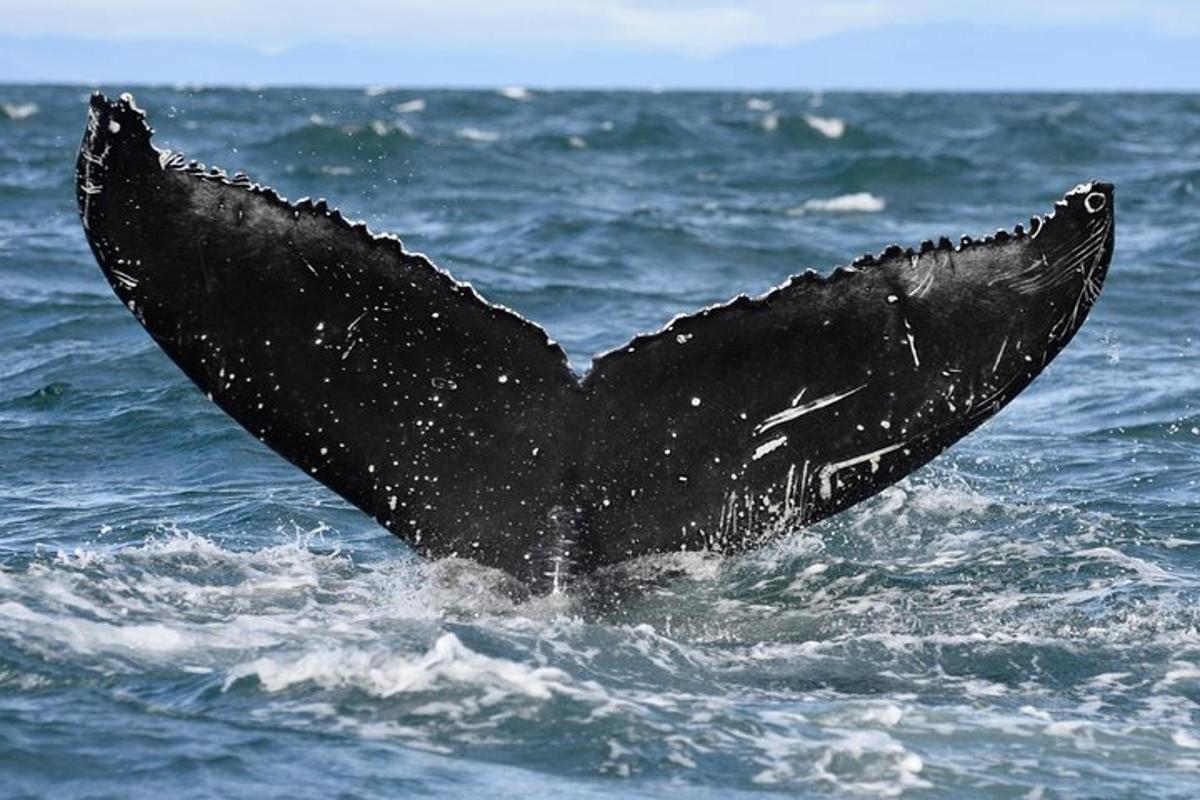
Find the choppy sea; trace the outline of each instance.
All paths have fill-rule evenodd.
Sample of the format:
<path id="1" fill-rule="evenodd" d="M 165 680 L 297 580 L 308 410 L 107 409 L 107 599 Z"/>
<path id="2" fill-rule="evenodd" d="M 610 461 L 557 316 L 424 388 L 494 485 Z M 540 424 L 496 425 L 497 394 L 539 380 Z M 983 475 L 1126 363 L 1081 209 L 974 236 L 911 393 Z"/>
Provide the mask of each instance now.
<path id="1" fill-rule="evenodd" d="M 1197 798 L 1200 787 L 1200 97 L 1189 95 L 686 93 L 135 88 L 164 145 L 271 185 L 288 197 L 324 196 L 377 231 L 392 231 L 483 293 L 544 324 L 582 371 L 593 355 L 684 312 L 744 292 L 757 293 L 810 266 L 824 271 L 887 245 L 1012 227 L 1088 178 L 1117 183 L 1117 248 L 1107 287 L 1081 334 L 1021 398 L 930 466 L 866 503 L 742 558 L 659 557 L 633 568 L 674 576 L 617 609 L 594 610 L 568 594 L 516 604 L 469 562 L 423 563 L 403 544 L 262 446 L 195 391 L 110 292 L 86 246 L 73 201 L 72 174 L 90 87 L 0 86 L 0 797 L 626 797 Z"/>

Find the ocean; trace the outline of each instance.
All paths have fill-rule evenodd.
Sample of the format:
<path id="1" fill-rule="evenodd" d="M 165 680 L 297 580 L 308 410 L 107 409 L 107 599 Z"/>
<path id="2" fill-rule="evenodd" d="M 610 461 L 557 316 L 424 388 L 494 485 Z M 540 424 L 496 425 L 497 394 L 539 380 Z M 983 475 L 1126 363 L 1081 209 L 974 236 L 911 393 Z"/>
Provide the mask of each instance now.
<path id="1" fill-rule="evenodd" d="M 824 272 L 889 244 L 987 233 L 1048 211 L 1065 190 L 1095 177 L 1116 183 L 1116 253 L 1102 297 L 1075 341 L 1017 401 L 926 468 L 859 506 L 739 558 L 680 554 L 639 561 L 648 588 L 618 607 L 598 609 L 568 594 L 517 602 L 469 561 L 422 562 L 407 546 L 258 443 L 195 390 L 111 293 L 86 245 L 73 197 L 73 169 L 91 87 L 0 86 L 0 796 L 70 798 L 251 797 L 616 797 L 1197 798 L 1200 783 L 1200 95 L 458 91 L 377 87 L 344 90 L 132 88 L 157 130 L 156 143 L 273 186 L 287 197 L 322 196 L 547 328 L 582 372 L 592 357 L 685 311 L 769 288 L 810 266 Z"/>

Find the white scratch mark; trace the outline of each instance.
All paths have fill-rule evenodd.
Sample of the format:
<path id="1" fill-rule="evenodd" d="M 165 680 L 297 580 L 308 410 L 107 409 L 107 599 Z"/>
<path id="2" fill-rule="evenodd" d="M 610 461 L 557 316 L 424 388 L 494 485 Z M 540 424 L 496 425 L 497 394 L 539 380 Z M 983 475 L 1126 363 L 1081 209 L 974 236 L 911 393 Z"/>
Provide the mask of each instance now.
<path id="1" fill-rule="evenodd" d="M 940 254 L 931 254 L 930 258 L 924 259 L 928 262 L 928 266 L 916 287 L 909 292 L 912 297 L 923 298 L 933 286 L 935 279 L 935 271 L 942 262 L 942 258 Z"/>
<path id="2" fill-rule="evenodd" d="M 784 410 L 769 417 L 755 429 L 755 435 L 759 435 L 776 426 L 791 421 L 809 413 L 828 407 L 864 389 L 869 384 L 865 383 L 847 391 L 822 397 L 805 404 Z"/>
<path id="3" fill-rule="evenodd" d="M 780 436 L 765 443 L 757 448 L 752 456 L 752 460 L 758 460 L 787 443 L 787 436 Z"/>
<path id="4" fill-rule="evenodd" d="M 915 343 L 915 339 L 913 335 L 908 321 L 905 318 L 904 323 L 906 331 L 906 335 L 914 363 L 915 368 L 920 368 L 920 362 Z"/>
<path id="5" fill-rule="evenodd" d="M 119 270 L 110 267 L 109 273 L 128 289 L 136 288 L 138 284 L 138 280 Z"/>
<path id="6" fill-rule="evenodd" d="M 863 463 L 870 462 L 872 473 L 877 472 L 880 464 L 881 457 L 897 450 L 904 446 L 908 442 L 902 442 L 838 462 L 833 462 L 822 467 L 819 474 L 821 482 L 819 490 L 822 498 L 829 499 L 832 493 L 831 480 L 836 473 L 844 469 L 856 466 Z"/>
<path id="7" fill-rule="evenodd" d="M 1008 343 L 1009 337 L 1006 335 L 998 352 L 992 369 L 993 374 L 997 371 Z"/>
<path id="8" fill-rule="evenodd" d="M 86 150 L 81 151 L 80 155 L 83 160 L 89 164 L 102 167 L 111 148 L 111 145 L 106 144 L 102 153 L 98 155 Z"/>

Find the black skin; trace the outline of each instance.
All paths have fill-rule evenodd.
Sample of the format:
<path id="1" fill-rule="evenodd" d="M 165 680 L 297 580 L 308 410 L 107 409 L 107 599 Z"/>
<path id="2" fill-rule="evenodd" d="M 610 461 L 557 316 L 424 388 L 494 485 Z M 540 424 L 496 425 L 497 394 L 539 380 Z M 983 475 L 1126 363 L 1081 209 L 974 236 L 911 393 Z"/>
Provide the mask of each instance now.
<path id="1" fill-rule="evenodd" d="M 483 299 L 392 237 L 376 237 L 320 202 L 288 203 L 271 190 L 156 150 L 144 115 L 127 95 L 115 101 L 94 95 L 77 168 L 77 194 L 89 243 L 112 288 L 169 356 L 225 411 L 272 449 L 354 504 L 431 559 L 457 555 L 506 571 L 536 593 L 555 590 L 569 579 L 648 553 L 688 550 L 738 552 L 843 510 L 903 478 L 992 416 L 1031 382 L 1080 328 L 1104 281 L 1113 248 L 1113 186 L 1098 181 L 1076 188 L 1030 227 L 953 245 L 946 239 L 907 251 L 895 246 L 824 277 L 809 271 L 759 298 L 742 297 L 683 318 L 598 358 L 582 378 L 570 370 L 564 352 L 536 325 Z"/>

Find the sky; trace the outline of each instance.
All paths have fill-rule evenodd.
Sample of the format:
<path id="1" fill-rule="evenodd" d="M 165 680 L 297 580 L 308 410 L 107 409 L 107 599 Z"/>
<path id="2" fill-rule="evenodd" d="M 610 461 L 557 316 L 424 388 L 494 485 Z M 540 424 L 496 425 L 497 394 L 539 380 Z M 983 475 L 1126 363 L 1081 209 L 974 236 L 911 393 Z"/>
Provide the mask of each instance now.
<path id="1" fill-rule="evenodd" d="M 616 87 L 874 88 L 939 89 L 1200 89 L 1200 1 L 1177 0 L 721 0 L 257 0 L 0 0 L 0 82 L 272 84 L 313 85 L 502 85 Z"/>

